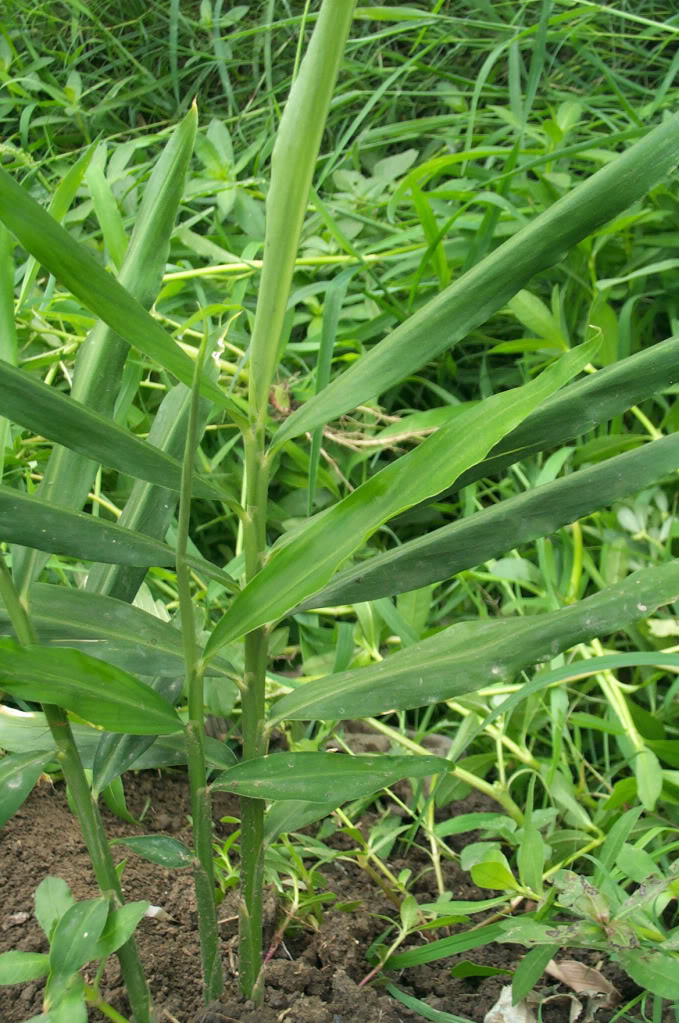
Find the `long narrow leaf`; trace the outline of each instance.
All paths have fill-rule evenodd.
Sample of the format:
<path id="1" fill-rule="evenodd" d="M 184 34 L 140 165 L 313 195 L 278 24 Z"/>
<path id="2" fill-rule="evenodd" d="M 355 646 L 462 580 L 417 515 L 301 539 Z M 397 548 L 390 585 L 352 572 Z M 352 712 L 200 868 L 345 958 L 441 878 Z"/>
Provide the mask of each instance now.
<path id="1" fill-rule="evenodd" d="M 623 582 L 556 612 L 524 618 L 458 623 L 369 667 L 337 674 L 310 683 L 283 697 L 275 706 L 270 726 L 282 720 L 340 719 L 349 714 L 353 717 L 373 716 L 389 709 L 404 710 L 453 698 L 490 684 L 510 680 L 524 667 L 553 657 L 577 643 L 612 632 L 650 614 L 659 607 L 679 599 L 679 562 L 673 562 L 634 573 Z"/>
<path id="2" fill-rule="evenodd" d="M 334 805 L 372 793 L 405 777 L 424 777 L 448 772 L 450 766 L 447 761 L 435 756 L 351 756 L 340 754 L 316 752 L 276 753 L 242 762 L 217 777 L 212 785 L 213 789 L 256 798 L 274 799 L 289 799 L 325 803 L 336 800 Z"/>
<path id="3" fill-rule="evenodd" d="M 123 601 L 93 593 L 51 584 L 34 584 L 29 591 L 30 612 L 40 644 L 74 648 L 135 674 L 148 675 L 175 675 L 184 673 L 184 658 L 182 634 L 173 625 Z M 210 673 L 217 675 L 231 674 L 233 669 L 229 662 L 219 657 L 210 662 Z M 6 608 L 0 606 L 0 636 L 14 635 Z"/>
<path id="4" fill-rule="evenodd" d="M 206 647 L 206 652 L 211 655 L 224 644 L 265 623 L 279 618 L 330 578 L 335 569 L 349 556 L 385 521 L 452 482 L 466 469 L 483 458 L 498 439 L 587 364 L 595 348 L 592 341 L 565 355 L 534 380 L 523 386 L 491 397 L 466 411 L 432 435 L 418 447 L 382 470 L 332 508 L 314 517 L 292 539 L 284 540 L 264 567 L 235 599 L 227 613 L 217 625 Z"/>
<path id="5" fill-rule="evenodd" d="M 148 686 L 127 673 L 74 650 L 59 650 L 37 646 L 21 646 L 11 639 L 0 640 L 0 666 L 3 688 L 19 697 L 44 703 L 55 703 L 102 727 L 134 734 L 166 734 L 178 731 L 183 725 L 171 705 Z"/>
<path id="6" fill-rule="evenodd" d="M 193 375 L 193 362 L 135 297 L 115 278 L 96 262 L 89 250 L 75 241 L 9 174 L 0 168 L 0 219 L 26 249 L 82 302 L 131 345 L 190 387 Z M 245 420 L 242 411 L 223 391 L 206 377 L 201 382 L 201 392 L 222 408 L 234 421 L 244 424 Z"/>
<path id="7" fill-rule="evenodd" d="M 0 406 L 7 417 L 16 423 L 87 457 L 133 477 L 175 490 L 180 488 L 181 464 L 149 443 L 115 424 L 108 418 L 88 408 L 0 359 Z M 196 476 L 193 485 L 194 496 L 218 500 L 223 496 L 218 488 L 208 481 Z"/>
<path id="8" fill-rule="evenodd" d="M 646 487 L 672 472 L 679 466 L 679 434 L 674 434 L 554 482 L 524 493 L 381 554 L 336 576 L 327 587 L 301 604 L 300 609 L 366 601 L 415 589 L 450 577 L 461 571 L 481 564 L 489 558 L 544 535 Z"/>
<path id="9" fill-rule="evenodd" d="M 480 478 L 502 472 L 506 467 L 535 452 L 557 446 L 588 431 L 622 413 L 634 405 L 679 381 L 679 336 L 668 339 L 565 387 L 503 439 L 483 462 L 464 473 L 446 493 L 454 492 Z"/>
<path id="10" fill-rule="evenodd" d="M 81 512 L 70 511 L 4 486 L 0 486 L 0 533 L 2 540 L 41 550 L 88 560 L 143 566 L 169 566 L 175 563 L 175 552 L 166 544 Z M 192 568 L 220 581 L 230 590 L 237 590 L 237 584 L 225 573 L 209 562 L 192 556 L 186 556 Z"/>
<path id="11" fill-rule="evenodd" d="M 679 162 L 679 114 L 673 115 L 612 162 L 584 181 L 434 298 L 330 384 L 321 394 L 309 401 L 288 418 L 275 437 L 275 446 L 329 421 L 391 387 L 466 336 L 500 308 L 537 273 L 559 261 L 569 249 L 642 197 Z"/>

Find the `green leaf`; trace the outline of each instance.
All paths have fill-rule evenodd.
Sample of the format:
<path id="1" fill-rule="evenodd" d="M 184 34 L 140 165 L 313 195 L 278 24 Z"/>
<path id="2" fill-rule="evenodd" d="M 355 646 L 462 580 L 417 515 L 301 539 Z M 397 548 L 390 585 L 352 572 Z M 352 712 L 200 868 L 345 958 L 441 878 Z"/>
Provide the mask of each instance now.
<path id="1" fill-rule="evenodd" d="M 676 1002 L 679 998 L 679 958 L 665 953 L 639 948 L 631 948 L 625 949 L 617 948 L 611 955 L 612 959 L 618 962 L 629 975 L 641 988 L 661 997 Z"/>
<path id="2" fill-rule="evenodd" d="M 509 868 L 503 863 L 492 860 L 487 860 L 473 865 L 470 872 L 473 881 L 478 887 L 499 890 L 517 890 L 519 886 Z"/>
<path id="3" fill-rule="evenodd" d="M 171 705 L 149 687 L 126 672 L 74 650 L 60 650 L 38 646 L 21 646 L 12 640 L 0 640 L 0 670 L 3 688 L 16 696 L 45 703 L 53 703 L 71 710 L 92 723 L 111 730 L 140 734 L 162 734 L 181 730 L 182 723 Z"/>
<path id="4" fill-rule="evenodd" d="M 88 249 L 74 240 L 7 172 L 0 168 L 0 219 L 19 241 L 24 248 L 117 334 L 189 387 L 193 377 L 193 362 L 133 295 L 98 263 Z M 214 383 L 204 377 L 201 381 L 201 393 L 213 401 L 235 421 L 245 425 L 245 417 L 237 405 Z M 194 132 L 197 113 L 195 106 L 187 118 L 194 118 Z"/>
<path id="5" fill-rule="evenodd" d="M 512 1004 L 517 1005 L 534 987 L 544 972 L 545 968 L 559 950 L 559 945 L 548 944 L 533 948 L 523 955 L 515 971 L 512 983 Z"/>
<path id="6" fill-rule="evenodd" d="M 415 589 L 450 577 L 520 545 L 552 532 L 602 507 L 607 506 L 650 485 L 673 471 L 679 463 L 679 434 L 674 434 L 553 482 L 525 492 L 375 556 L 339 574 L 322 590 L 299 605 L 299 610 L 370 600 Z"/>
<path id="7" fill-rule="evenodd" d="M 447 773 L 450 767 L 447 761 L 434 756 L 352 756 L 340 754 L 304 752 L 300 753 L 277 753 L 242 762 L 217 777 L 211 787 L 215 790 L 232 792 L 242 796 L 267 799 L 295 799 L 323 803 L 326 807 L 335 799 L 334 807 L 349 799 L 356 799 L 385 787 L 403 778 L 426 777 L 440 773 Z"/>
<path id="8" fill-rule="evenodd" d="M 502 975 L 511 975 L 512 971 L 507 969 L 481 965 L 476 964 L 468 960 L 465 960 L 452 968 L 450 972 L 452 976 L 462 979 L 472 977 L 486 977 Z"/>
<path id="9" fill-rule="evenodd" d="M 94 959 L 103 959 L 114 953 L 131 937 L 139 922 L 143 917 L 150 905 L 147 901 L 128 902 L 120 907 L 111 909 L 108 915 L 105 926 L 94 948 Z"/>
<path id="10" fill-rule="evenodd" d="M 503 925 L 497 923 L 483 926 L 476 929 L 433 941 L 424 946 L 414 948 L 407 951 L 390 956 L 385 965 L 390 969 L 400 969 L 432 962 L 501 940 L 503 932 Z"/>
<path id="11" fill-rule="evenodd" d="M 87 1023 L 87 1007 L 85 1001 L 84 978 L 78 973 L 63 974 L 52 972 L 48 978 L 43 1005 L 49 1010 L 47 1017 L 48 1023 Z"/>
<path id="12" fill-rule="evenodd" d="M 50 945 L 49 961 L 51 973 L 57 976 L 67 976 L 77 971 L 86 963 L 95 957 L 95 947 L 106 923 L 110 904 L 106 895 L 76 903 L 70 907 L 59 921 L 54 931 Z"/>
<path id="13" fill-rule="evenodd" d="M 184 868 L 192 866 L 194 859 L 192 851 L 182 842 L 172 837 L 160 835 L 142 835 L 110 840 L 110 845 L 123 845 L 143 858 L 166 868 Z"/>
<path id="14" fill-rule="evenodd" d="M 36 752 L 9 754 L 0 759 L 0 829 L 23 803 L 32 790 L 44 766 L 54 755 L 52 751 L 41 751 Z"/>
<path id="15" fill-rule="evenodd" d="M 573 605 L 552 613 L 515 619 L 461 622 L 367 667 L 336 674 L 308 683 L 283 697 L 274 705 L 269 727 L 282 720 L 309 720 L 372 716 L 388 709 L 401 710 L 435 703 L 477 690 L 487 685 L 512 679 L 525 667 L 542 660 L 548 660 L 577 643 L 607 634 L 650 614 L 659 607 L 679 599 L 679 562 L 674 561 L 632 574 L 625 580 Z M 517 693 L 508 699 L 515 700 L 523 694 Z"/>
<path id="16" fill-rule="evenodd" d="M 181 464 L 151 444 L 117 425 L 109 418 L 89 409 L 80 403 L 32 377 L 26 372 L 0 359 L 0 404 L 6 417 L 33 432 L 127 475 L 178 491 L 181 478 Z M 196 475 L 193 482 L 193 496 L 222 500 L 224 495 L 218 487 Z"/>
<path id="17" fill-rule="evenodd" d="M 49 970 L 49 960 L 48 955 L 17 950 L 11 950 L 0 955 L 0 985 L 8 985 L 27 982 L 46 976 Z"/>
<path id="18" fill-rule="evenodd" d="M 564 356 L 527 385 L 491 397 L 463 413 L 429 437 L 420 445 L 373 476 L 333 507 L 317 515 L 290 539 L 284 536 L 263 568 L 237 596 L 226 614 L 214 629 L 206 648 L 206 654 L 213 654 L 220 647 L 262 624 L 279 618 L 330 578 L 334 570 L 362 544 L 385 521 L 454 481 L 461 472 L 484 457 L 498 439 L 587 364 L 596 348 L 590 341 Z"/>
<path id="19" fill-rule="evenodd" d="M 166 544 L 88 514 L 71 511 L 4 486 L 0 486 L 0 514 L 3 540 L 42 550 L 92 561 L 101 561 L 119 564 L 150 566 L 173 566 L 176 559 L 175 552 Z M 187 559 L 191 568 L 219 581 L 230 591 L 238 588 L 233 579 L 206 560 L 188 555 Z"/>
<path id="20" fill-rule="evenodd" d="M 96 750 L 92 767 L 92 794 L 95 799 L 101 794 L 106 798 L 106 792 L 122 774 L 136 763 L 143 754 L 156 740 L 156 736 L 146 736 L 107 733 L 102 735 Z M 150 687 L 174 706 L 183 692 L 184 676 L 171 677 L 159 676 L 150 681 Z M 122 793 L 122 807 L 126 811 L 124 797 Z"/>
<path id="21" fill-rule="evenodd" d="M 263 842 L 265 846 L 271 845 L 280 835 L 297 831 L 330 815 L 339 804 L 333 799 L 324 803 L 313 801 L 306 802 L 301 800 L 278 800 L 271 807 L 265 815 L 263 835 Z"/>
<path id="22" fill-rule="evenodd" d="M 517 856 L 520 880 L 522 884 L 538 895 L 542 895 L 543 879 L 543 873 L 545 862 L 545 844 L 541 834 L 531 820 L 524 824 L 523 833 Z"/>
<path id="23" fill-rule="evenodd" d="M 275 446 L 329 421 L 391 387 L 458 342 L 509 301 L 537 273 L 559 261 L 569 249 L 639 199 L 675 166 L 679 157 L 679 115 L 674 115 L 557 202 L 455 281 L 331 383 L 322 393 L 290 415 L 275 437 Z"/>
<path id="24" fill-rule="evenodd" d="M 29 592 L 30 613 L 40 643 L 47 646 L 76 648 L 98 659 L 107 661 L 126 671 L 143 675 L 183 675 L 185 668 L 182 633 L 172 625 L 137 607 L 116 599 L 73 588 L 49 584 L 33 584 Z M 221 676 L 222 684 L 226 673 L 233 674 L 235 670 L 224 658 L 214 658 L 209 671 Z M 7 610 L 0 605 L 0 635 L 12 636 L 13 632 Z"/>
<path id="25" fill-rule="evenodd" d="M 35 915 L 49 941 L 56 925 L 69 908 L 76 903 L 68 885 L 62 878 L 47 876 L 36 889 L 35 896 Z"/>

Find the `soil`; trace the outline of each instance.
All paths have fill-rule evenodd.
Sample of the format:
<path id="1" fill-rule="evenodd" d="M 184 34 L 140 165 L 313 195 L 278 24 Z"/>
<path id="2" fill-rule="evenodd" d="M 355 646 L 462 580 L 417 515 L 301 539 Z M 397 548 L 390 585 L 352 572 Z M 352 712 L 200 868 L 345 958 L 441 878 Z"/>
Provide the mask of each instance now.
<path id="1" fill-rule="evenodd" d="M 126 900 L 146 899 L 165 910 L 171 919 L 144 918 L 135 932 L 161 1023 L 401 1023 L 423 1019 L 389 996 L 381 979 L 359 988 L 370 967 L 365 952 L 398 912 L 365 870 L 343 859 L 321 868 L 329 891 L 337 895 L 337 902 L 357 904 L 348 911 L 325 908 L 319 930 L 301 929 L 286 933 L 267 966 L 264 1006 L 257 1009 L 240 995 L 236 976 L 237 942 L 235 914 L 230 896 L 218 907 L 226 983 L 221 1001 L 206 1010 L 202 1003 L 197 922 L 190 871 L 166 870 L 128 853 L 123 879 Z M 98 894 L 76 820 L 69 811 L 63 784 L 43 780 L 0 833 L 0 952 L 14 948 L 47 953 L 48 944 L 33 914 L 33 892 L 48 873 L 65 879 L 77 900 Z M 460 979 L 451 976 L 449 969 L 462 959 L 513 971 L 524 952 L 520 946 L 496 944 L 388 977 L 406 994 L 425 1000 L 430 1007 L 480 1023 L 511 979 L 507 976 Z M 170 834 L 190 843 L 186 779 L 180 771 L 128 773 L 124 782 L 129 811 L 137 818 L 148 805 L 142 826 L 125 823 L 104 808 L 103 814 L 109 838 L 153 832 Z M 41 1013 L 42 981 L 0 988 L 0 1020 L 4 1023 L 21 1023 Z M 540 996 L 561 994 L 540 1006 L 544 1023 L 568 1023 L 571 1003 L 564 988 L 547 979 Z M 110 957 L 101 985 L 101 995 L 123 1015 L 130 1015 L 116 957 Z M 491 893 L 475 888 L 453 862 L 445 862 L 445 883 L 456 899 L 483 899 Z M 407 859 L 398 859 L 398 846 L 389 865 L 395 873 L 408 866 L 415 876 L 426 869 L 426 857 L 411 847 Z M 628 1001 L 639 991 L 623 972 L 606 964 L 601 970 Z M 434 901 L 437 895 L 431 874 L 423 872 L 412 888 L 419 902 Z M 214 817 L 237 816 L 238 809 L 231 796 L 216 794 Z M 475 796 L 446 808 L 446 815 L 490 807 Z M 414 945 L 448 934 L 448 930 L 413 936 Z M 215 838 L 225 838 L 233 825 L 216 823 Z M 564 954 L 563 958 L 577 958 L 595 966 L 595 956 Z M 277 924 L 275 901 L 271 899 L 270 935 Z M 599 1010 L 596 1021 L 606 1023 L 615 1011 Z M 90 1021 L 103 1023 L 105 1016 L 90 1008 Z M 119 845 L 113 849 L 116 861 L 126 856 Z M 333 841 L 349 841 L 340 834 Z"/>

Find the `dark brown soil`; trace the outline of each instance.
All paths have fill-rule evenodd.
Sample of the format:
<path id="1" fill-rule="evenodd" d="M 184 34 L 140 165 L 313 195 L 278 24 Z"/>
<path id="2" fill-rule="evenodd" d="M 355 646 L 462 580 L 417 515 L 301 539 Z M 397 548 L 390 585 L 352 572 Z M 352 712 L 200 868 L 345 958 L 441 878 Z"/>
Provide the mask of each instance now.
<path id="1" fill-rule="evenodd" d="M 233 909 L 228 897 L 219 908 L 226 989 L 220 1004 L 205 1012 L 201 1000 L 200 965 L 196 916 L 190 872 L 164 870 L 129 853 L 123 879 L 126 899 L 146 899 L 168 912 L 172 921 L 143 918 L 136 935 L 160 1021 L 174 1023 L 395 1023 L 422 1019 L 388 996 L 381 982 L 360 988 L 359 983 L 370 970 L 365 951 L 398 912 L 368 875 L 352 862 L 339 861 L 322 868 L 327 885 L 341 903 L 360 903 L 351 913 L 327 908 L 318 932 L 301 930 L 286 935 L 267 967 L 264 1007 L 257 1009 L 239 995 L 236 973 L 237 941 Z M 0 833 L 0 952 L 13 948 L 47 953 L 47 942 L 33 914 L 33 892 L 48 873 L 66 879 L 76 898 L 90 898 L 97 893 L 79 828 L 66 803 L 63 785 L 43 781 Z M 410 969 L 389 978 L 404 991 L 426 1001 L 430 1007 L 481 1022 L 510 977 L 455 979 L 449 974 L 457 959 L 452 958 Z M 186 780 L 182 774 L 145 772 L 126 776 L 125 785 L 129 810 L 137 817 L 150 797 L 151 803 L 142 827 L 124 823 L 104 809 L 108 837 L 161 831 L 188 841 Z M 41 982 L 0 988 L 0 1020 L 4 1023 L 19 1023 L 41 1013 Z M 523 950 L 515 945 L 492 945 L 457 957 L 488 966 L 515 969 Z M 115 956 L 107 966 L 101 988 L 104 998 L 125 1015 L 130 1013 Z M 447 862 L 445 880 L 455 899 L 479 899 L 490 894 L 470 886 L 468 876 Z M 542 1005 L 544 1023 L 567 1023 L 570 1003 L 565 997 Z M 424 874 L 412 888 L 419 901 L 433 901 L 436 897 L 432 876 Z M 620 971 L 603 969 L 627 1000 L 638 990 Z M 427 862 L 411 849 L 407 860 L 390 862 L 395 872 L 407 865 L 417 874 Z M 238 815 L 237 805 L 219 793 L 214 816 Z M 415 937 L 415 944 L 446 935 L 440 932 Z M 455 812 L 478 809 L 474 796 Z M 216 836 L 226 836 L 230 826 L 217 824 Z M 90 1009 L 90 1020 L 100 1023 L 106 1018 Z M 603 1023 L 612 1013 L 601 1011 L 596 1018 Z M 115 848 L 117 861 L 126 855 L 119 846 Z"/>

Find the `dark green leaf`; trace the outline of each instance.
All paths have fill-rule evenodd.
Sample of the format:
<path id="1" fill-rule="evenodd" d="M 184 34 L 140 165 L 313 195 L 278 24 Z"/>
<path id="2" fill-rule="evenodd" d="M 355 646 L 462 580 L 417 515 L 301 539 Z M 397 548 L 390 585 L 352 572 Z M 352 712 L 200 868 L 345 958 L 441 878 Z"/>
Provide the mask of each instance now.
<path id="1" fill-rule="evenodd" d="M 303 752 L 299 753 L 277 753 L 243 762 L 218 776 L 212 785 L 213 789 L 264 799 L 295 799 L 323 803 L 326 807 L 335 799 L 334 805 L 372 793 L 405 777 L 425 777 L 448 772 L 450 765 L 442 758 L 426 756 L 349 756 L 341 754 Z"/>
<path id="2" fill-rule="evenodd" d="M 0 485 L 0 515 L 2 523 L 2 537 L 4 541 L 85 560 L 144 566 L 175 566 L 176 553 L 166 544 L 85 513 L 70 511 L 38 498 Z M 207 561 L 188 555 L 187 560 L 191 568 L 219 581 L 230 591 L 239 589 L 232 578 Z"/>
<path id="3" fill-rule="evenodd" d="M 337 719 L 370 716 L 392 709 L 408 709 L 449 699 L 516 676 L 521 669 L 542 660 L 549 660 L 576 643 L 607 634 L 650 614 L 660 606 L 679 600 L 679 562 L 673 562 L 639 571 L 625 580 L 573 605 L 552 613 L 515 619 L 461 622 L 368 667 L 329 676 L 307 684 L 288 694 L 275 704 L 270 724 L 283 720 Z M 521 693 L 508 698 L 514 701 Z"/>
<path id="4" fill-rule="evenodd" d="M 531 540 L 553 532 L 560 527 L 646 487 L 674 471 L 679 462 L 679 434 L 674 434 L 637 449 L 514 497 L 378 555 L 337 575 L 324 589 L 299 605 L 299 610 L 370 600 L 418 588 L 445 579 Z"/>
<path id="5" fill-rule="evenodd" d="M 181 478 L 181 464 L 151 444 L 117 425 L 109 418 L 91 410 L 53 388 L 33 378 L 27 373 L 0 359 L 0 406 L 7 418 L 40 435 L 127 475 L 178 491 Z M 223 493 L 207 480 L 196 477 L 193 482 L 193 496 L 222 500 Z"/>
<path id="6" fill-rule="evenodd" d="M 533 988 L 542 975 L 545 968 L 559 950 L 559 945 L 552 944 L 537 946 L 523 955 L 515 971 L 512 984 L 512 1005 L 517 1005 Z"/>
<path id="7" fill-rule="evenodd" d="M 55 704 L 73 711 L 85 719 L 110 730 L 141 734 L 166 734 L 180 730 L 183 724 L 171 705 L 148 686 L 119 669 L 74 650 L 60 650 L 38 646 L 23 647 L 11 640 L 0 640 L 0 667 L 3 688 L 21 698 Z"/>

